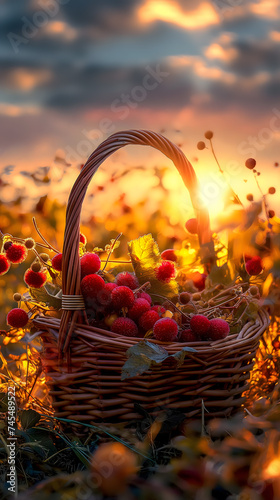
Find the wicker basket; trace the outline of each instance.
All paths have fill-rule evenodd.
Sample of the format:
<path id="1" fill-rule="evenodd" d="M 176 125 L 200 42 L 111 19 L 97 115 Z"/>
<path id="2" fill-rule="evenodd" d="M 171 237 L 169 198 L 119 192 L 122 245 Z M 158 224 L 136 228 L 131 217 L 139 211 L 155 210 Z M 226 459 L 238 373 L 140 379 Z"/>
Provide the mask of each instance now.
<path id="1" fill-rule="evenodd" d="M 86 324 L 82 298 L 80 294 L 80 270 L 79 253 L 80 213 L 89 182 L 101 163 L 116 150 L 129 144 L 149 145 L 159 150 L 172 159 L 189 191 L 198 222 L 198 233 L 202 259 L 209 264 L 213 258 L 213 246 L 207 210 L 199 205 L 197 193 L 197 179 L 193 168 L 179 148 L 161 135 L 148 131 L 128 131 L 114 134 L 101 144 L 89 158 L 72 188 L 67 207 L 62 269 L 63 310 L 61 320 L 38 315 L 33 322 L 42 333 L 44 348 L 42 359 L 47 376 L 56 416 L 86 423 L 106 423 L 125 422 L 138 417 L 134 409 L 134 402 L 140 403 L 148 410 L 156 410 L 163 407 L 177 408 L 191 418 L 201 415 L 202 400 L 209 417 L 230 415 L 240 408 L 243 401 L 242 394 L 247 387 L 247 383 L 261 336 L 269 324 L 269 315 L 264 311 L 260 311 L 258 318 L 247 323 L 238 334 L 231 335 L 222 341 L 191 343 L 197 353 L 187 352 L 183 366 L 176 370 L 166 362 L 132 379 L 121 380 L 121 371 L 126 359 L 126 350 L 140 340 L 122 336 Z M 189 344 L 179 343 L 163 344 L 169 354 L 174 354 Z M 162 344 L 154 340 L 149 341 Z"/>

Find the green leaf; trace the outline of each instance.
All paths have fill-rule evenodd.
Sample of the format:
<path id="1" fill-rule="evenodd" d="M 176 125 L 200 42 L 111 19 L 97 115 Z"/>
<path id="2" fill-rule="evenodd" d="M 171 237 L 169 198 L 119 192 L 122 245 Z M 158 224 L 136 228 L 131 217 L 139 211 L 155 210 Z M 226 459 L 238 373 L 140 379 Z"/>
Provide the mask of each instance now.
<path id="1" fill-rule="evenodd" d="M 156 266 L 160 264 L 162 260 L 158 246 L 151 234 L 147 234 L 129 242 L 128 247 L 134 271 L 141 286 L 146 282 L 150 282 L 151 286 L 149 293 L 159 294 L 168 297 L 172 297 L 178 293 L 178 286 L 176 280 L 171 280 L 168 284 L 157 280 L 155 272 Z"/>
<path id="2" fill-rule="evenodd" d="M 196 352 L 196 350 L 190 347 L 185 347 L 180 351 L 175 354 L 170 356 L 166 350 L 162 346 L 146 341 L 141 341 L 128 349 L 127 353 L 128 359 L 124 365 L 122 371 L 122 380 L 140 375 L 151 368 L 153 365 L 159 364 L 168 359 L 170 361 L 175 361 L 176 369 L 183 364 L 185 357 L 187 351 L 192 352 Z"/>
<path id="3" fill-rule="evenodd" d="M 232 283 L 232 279 L 230 270 L 227 264 L 228 263 L 226 263 L 221 266 L 214 265 L 211 269 L 211 270 L 206 280 L 210 280 L 213 284 L 222 284 L 227 285 Z"/>
<path id="4" fill-rule="evenodd" d="M 61 290 L 60 288 L 50 283 L 46 283 L 45 286 L 39 289 L 30 287 L 30 293 L 31 297 L 35 299 L 36 301 L 41 302 L 50 307 L 52 307 L 56 309 L 60 309 L 62 305 Z"/>
<path id="5" fill-rule="evenodd" d="M 28 410 L 23 410 L 22 412 L 20 421 L 22 426 L 25 430 L 35 426 L 40 420 L 41 417 L 40 414 L 35 411 L 35 410 L 30 409 Z"/>
<path id="6" fill-rule="evenodd" d="M 181 351 L 179 351 L 171 356 L 172 357 L 176 360 L 176 367 L 178 368 L 183 365 L 185 358 L 186 352 L 197 352 L 195 349 L 187 346 L 185 347 L 183 347 Z"/>

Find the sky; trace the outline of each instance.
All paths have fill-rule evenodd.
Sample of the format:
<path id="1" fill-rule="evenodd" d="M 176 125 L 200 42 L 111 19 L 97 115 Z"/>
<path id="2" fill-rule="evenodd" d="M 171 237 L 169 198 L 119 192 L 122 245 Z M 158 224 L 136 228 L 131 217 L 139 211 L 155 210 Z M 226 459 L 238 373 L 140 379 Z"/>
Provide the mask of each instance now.
<path id="1" fill-rule="evenodd" d="M 131 128 L 144 128 L 162 132 L 169 138 L 180 144 L 191 161 L 196 162 L 200 178 L 214 163 L 208 151 L 198 151 L 196 145 L 206 130 L 213 130 L 216 150 L 234 185 L 248 175 L 243 166 L 247 157 L 256 157 L 259 170 L 274 175 L 273 163 L 280 160 L 280 0 L 99 0 L 0 0 L 0 62 L 1 66 L 0 109 L 0 167 L 2 172 L 9 164 L 21 169 L 30 169 L 50 163 L 57 151 L 70 163 L 82 163 L 97 145 L 114 132 Z M 131 154 L 132 162 L 137 163 L 140 158 L 152 162 L 154 153 L 141 153 L 137 150 Z"/>

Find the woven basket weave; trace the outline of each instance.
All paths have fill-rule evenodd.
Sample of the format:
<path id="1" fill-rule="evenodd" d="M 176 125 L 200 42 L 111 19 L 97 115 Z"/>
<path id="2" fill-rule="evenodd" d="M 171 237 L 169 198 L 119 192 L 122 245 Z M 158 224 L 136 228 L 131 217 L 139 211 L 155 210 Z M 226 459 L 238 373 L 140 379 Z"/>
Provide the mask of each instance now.
<path id="1" fill-rule="evenodd" d="M 118 335 L 108 331 L 88 326 L 81 306 L 79 245 L 81 208 L 89 182 L 101 163 L 116 150 L 130 144 L 151 146 L 161 151 L 174 162 L 189 192 L 198 222 L 198 234 L 202 260 L 210 265 L 214 253 L 207 210 L 198 204 L 198 183 L 193 167 L 178 147 L 162 136 L 153 132 L 133 130 L 114 134 L 101 144 L 88 159 L 74 185 L 68 201 L 63 251 L 62 276 L 64 303 L 61 320 L 37 315 L 34 321 L 35 326 L 41 331 L 44 345 L 42 360 L 45 369 L 56 416 L 91 424 L 99 422 L 112 423 L 137 418 L 134 408 L 134 402 L 140 403 L 148 410 L 154 410 L 163 406 L 179 409 L 191 418 L 201 415 L 202 399 L 207 411 L 207 416 L 227 416 L 239 409 L 243 401 L 242 394 L 247 387 L 247 382 L 261 335 L 269 325 L 269 315 L 261 310 L 257 319 L 246 324 L 239 333 L 220 341 L 190 343 L 197 353 L 187 353 L 184 364 L 177 370 L 167 362 L 131 379 L 121 380 L 121 371 L 126 359 L 126 350 L 140 340 Z M 169 354 L 174 354 L 189 344 L 181 343 L 161 343 L 150 339 L 154 343 L 162 344 Z M 74 296 L 77 305 L 71 306 L 71 300 Z"/>

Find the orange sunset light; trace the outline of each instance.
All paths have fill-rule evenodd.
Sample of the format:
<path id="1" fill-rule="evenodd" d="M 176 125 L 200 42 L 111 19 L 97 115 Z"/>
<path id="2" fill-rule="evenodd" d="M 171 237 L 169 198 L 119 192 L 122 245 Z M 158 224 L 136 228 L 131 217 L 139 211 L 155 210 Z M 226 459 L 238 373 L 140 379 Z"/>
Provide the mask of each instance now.
<path id="1" fill-rule="evenodd" d="M 200 5 L 200 6 L 186 15 L 182 9 L 175 1 L 171 2 L 166 0 L 156 1 L 158 0 L 147 0 L 145 4 L 139 8 L 138 14 L 140 22 L 147 23 L 153 22 L 159 20 L 175 24 L 180 27 L 190 29 L 202 28 L 212 24 L 217 24 L 219 20 L 218 16 L 213 7 L 206 2 Z"/>

